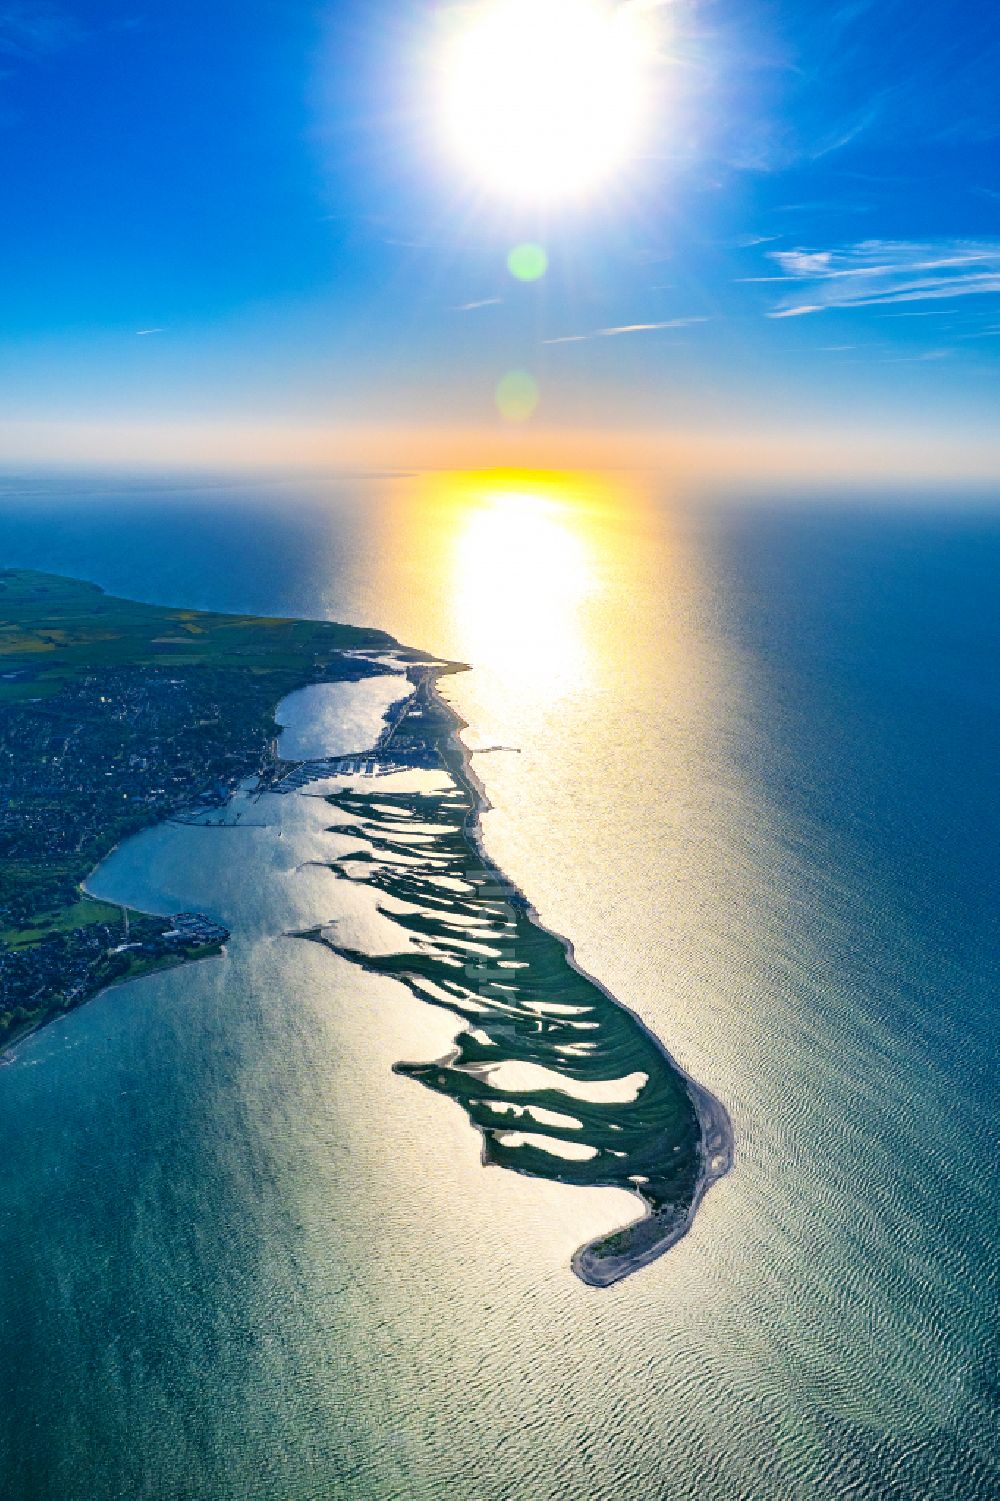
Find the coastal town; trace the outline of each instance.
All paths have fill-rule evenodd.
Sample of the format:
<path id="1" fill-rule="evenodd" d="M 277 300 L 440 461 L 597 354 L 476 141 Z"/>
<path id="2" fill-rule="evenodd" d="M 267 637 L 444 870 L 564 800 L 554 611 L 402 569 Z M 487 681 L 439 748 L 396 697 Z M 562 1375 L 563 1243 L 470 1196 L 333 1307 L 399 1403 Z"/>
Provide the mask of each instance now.
<path id="1" fill-rule="evenodd" d="M 386 670 L 362 652 L 394 645 L 384 634 L 320 622 L 268 620 L 167 610 L 108 597 L 93 586 L 44 574 L 0 571 L 0 1046 L 7 1046 L 48 1018 L 72 1008 L 108 985 L 181 961 L 217 953 L 229 934 L 222 924 L 198 912 L 156 917 L 91 899 L 82 886 L 90 872 L 123 839 L 165 818 L 196 815 L 221 806 L 248 777 L 264 788 L 290 768 L 278 761 L 275 709 L 282 696 L 310 682 L 361 678 Z"/>
<path id="2" fill-rule="evenodd" d="M 166 919 L 122 909 L 108 922 L 86 923 L 67 932 L 48 931 L 36 942 L 14 947 L 0 941 L 0 995 L 4 1000 L 0 1019 L 0 1035 L 7 1044 L 30 1026 L 33 1017 L 42 1005 L 67 1010 L 107 986 L 176 962 L 221 952 L 229 930 L 202 913 L 184 913 Z"/>
<path id="3" fill-rule="evenodd" d="M 40 1011 L 70 1008 L 106 985 L 180 959 L 218 951 L 227 929 L 200 915 L 172 918 L 128 913 L 85 899 L 79 883 L 111 846 L 148 824 L 194 806 L 203 808 L 221 805 L 244 776 L 262 771 L 274 752 L 266 692 L 205 668 L 182 674 L 122 666 L 70 681 L 55 695 L 0 706 L 0 1042 L 20 1034 Z"/>

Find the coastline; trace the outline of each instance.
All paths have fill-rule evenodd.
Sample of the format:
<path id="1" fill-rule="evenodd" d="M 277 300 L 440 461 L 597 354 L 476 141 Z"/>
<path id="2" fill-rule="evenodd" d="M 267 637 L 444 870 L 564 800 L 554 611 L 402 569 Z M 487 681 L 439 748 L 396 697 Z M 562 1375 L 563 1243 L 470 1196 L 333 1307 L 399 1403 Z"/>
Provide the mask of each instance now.
<path id="1" fill-rule="evenodd" d="M 0 1067 L 12 1066 L 22 1045 L 50 1024 L 90 1003 L 103 994 L 153 975 L 227 954 L 223 942 L 202 952 L 165 954 L 152 960 L 139 972 L 113 978 L 78 997 L 67 1007 L 55 1007 L 33 1017 L 14 1035 L 4 1038 L 0 1047 Z M 251 827 L 251 825 L 201 824 L 194 818 L 185 818 L 186 811 L 201 816 L 207 811 L 197 805 L 196 793 L 192 793 L 192 801 L 149 818 L 141 827 L 114 841 L 78 885 L 80 894 L 132 916 L 168 921 L 171 914 L 152 911 L 112 900 L 93 891 L 90 884 L 96 872 L 132 839 L 166 824 L 182 822 L 190 826 L 225 828 Z M 257 775 L 257 792 L 270 791 L 270 780 L 280 769 L 285 772 L 303 762 L 275 755 Z M 276 718 L 280 705 L 293 694 L 312 687 L 338 685 L 356 680 L 333 676 L 310 680 L 281 695 L 272 706 L 279 729 L 284 728 Z M 386 643 L 383 649 L 398 653 L 401 659 L 424 660 L 424 655 L 402 646 L 391 636 L 378 632 L 378 637 Z M 391 704 L 386 713 L 386 721 L 411 696 L 401 693 Z M 356 651 L 346 650 L 343 655 L 360 655 L 361 648 Z M 246 779 L 248 784 L 255 780 L 252 775 Z M 233 800 L 231 794 L 223 807 Z"/>
<path id="2" fill-rule="evenodd" d="M 198 611 L 119 598 L 84 580 L 28 569 L 0 569 L 0 616 L 4 670 L 0 677 L 0 759 L 3 763 L 4 855 L 0 879 L 0 1049 L 96 994 L 114 980 L 145 970 L 144 961 L 163 954 L 157 918 L 133 908 L 136 944 L 128 954 L 113 932 L 119 912 L 86 896 L 87 881 L 120 841 L 196 805 L 220 806 L 249 774 L 265 783 L 276 762 L 276 707 L 289 693 L 310 683 L 372 679 L 387 671 L 376 655 L 398 646 L 386 633 L 331 622 Z M 194 952 L 223 940 L 223 929 L 206 921 L 201 932 L 188 921 L 185 936 L 171 935 L 174 947 Z"/>
<path id="3" fill-rule="evenodd" d="M 370 758 L 390 770 L 393 757 L 406 762 L 406 744 L 413 741 L 412 724 L 399 737 L 405 748 L 397 754 L 393 740 L 413 709 L 414 719 L 431 723 L 423 732 L 425 763 L 442 766 L 456 788 L 465 794 L 465 807 L 454 831 L 481 868 L 495 878 L 531 928 L 550 941 L 564 966 L 606 1001 L 612 1011 L 626 1015 L 673 1080 L 675 1093 L 686 1098 L 689 1119 L 698 1124 L 686 1148 L 689 1174 L 675 1204 L 661 1192 L 642 1192 L 650 1178 L 593 1177 L 594 1186 L 619 1187 L 634 1193 L 647 1212 L 624 1226 L 580 1246 L 570 1259 L 574 1273 L 589 1286 L 608 1287 L 666 1252 L 690 1229 L 705 1193 L 732 1166 L 734 1151 L 733 1127 L 723 1105 L 679 1064 L 646 1022 L 578 962 L 572 941 L 545 925 L 537 910 L 489 855 L 484 844 L 482 816 L 492 807 L 485 787 L 472 764 L 474 754 L 461 738 L 467 724 L 439 690 L 442 677 L 469 669 L 466 663 L 446 661 L 402 648 L 390 637 L 377 633 L 396 653 L 411 688 L 389 704 L 373 750 L 351 753 L 357 770 Z M 47 1024 L 112 989 L 152 974 L 225 953 L 224 942 L 185 953 L 154 954 L 137 964 L 137 972 L 116 975 L 63 1005 L 31 1018 L 7 1046 L 2 1059 L 13 1064 L 20 1045 Z M 284 760 L 273 742 L 258 775 L 257 792 L 300 790 L 332 757 Z M 578 1181 L 556 1166 L 538 1171 L 500 1151 L 501 1136 L 470 1114 L 470 1123 L 481 1132 L 483 1165 L 499 1164 L 530 1176 L 550 1176 L 559 1181 Z M 654 1131 L 649 1135 L 654 1161 L 666 1164 L 680 1147 L 664 1121 L 662 1154 Z M 94 896 L 89 884 L 96 870 L 125 840 L 117 840 L 79 884 L 81 894 Z M 121 911 L 156 920 L 164 915 L 109 902 Z M 338 683 L 343 678 L 321 674 L 296 687 Z M 321 928 L 297 936 L 313 938 L 340 952 Z M 144 822 L 147 829 L 178 815 L 175 807 Z M 428 1065 L 397 1063 L 395 1072 L 419 1075 Z M 348 957 L 365 968 L 365 955 L 351 952 Z M 277 709 L 286 692 L 269 709 L 271 721 L 276 722 Z M 456 1059 L 442 1059 L 435 1066 L 442 1067 Z M 467 1065 L 466 1078 L 477 1070 Z"/>
<path id="4" fill-rule="evenodd" d="M 577 961 L 572 940 L 545 925 L 531 901 L 519 893 L 531 922 L 562 945 L 567 965 L 599 991 L 617 1008 L 627 1013 L 648 1038 L 670 1068 L 682 1078 L 696 1112 L 702 1133 L 700 1170 L 692 1201 L 681 1219 L 667 1224 L 651 1244 L 616 1256 L 597 1256 L 596 1249 L 609 1238 L 603 1235 L 583 1244 L 574 1253 L 570 1263 L 577 1276 L 590 1287 L 607 1287 L 633 1273 L 668 1251 L 690 1230 L 704 1196 L 712 1185 L 730 1171 L 735 1157 L 735 1137 L 730 1116 L 724 1105 L 677 1061 L 645 1021 Z M 451 772 L 464 783 L 474 802 L 470 816 L 466 821 L 466 835 L 479 858 L 508 880 L 484 848 L 481 815 L 492 808 L 485 787 L 472 766 L 472 753 L 460 737 L 467 724 L 437 689 L 437 677 L 465 669 L 464 664 L 449 664 L 447 668 L 431 669 L 431 695 L 455 723 L 449 739 L 457 756 L 458 769 Z M 661 1216 L 648 1212 L 615 1233 L 634 1236 L 640 1227 L 645 1230 Z M 483 1160 L 488 1165 L 488 1142 L 484 1137 Z M 636 1196 L 645 1204 L 642 1194 L 635 1189 Z"/>
<path id="5" fill-rule="evenodd" d="M 682 1085 L 697 1121 L 699 1136 L 697 1174 L 693 1189 L 680 1204 L 664 1207 L 644 1195 L 638 1182 L 617 1179 L 593 1180 L 595 1186 L 617 1187 L 633 1193 L 647 1209 L 644 1215 L 577 1248 L 570 1265 L 579 1279 L 591 1287 L 607 1287 L 663 1255 L 689 1231 L 708 1188 L 731 1169 L 736 1146 L 730 1117 L 721 1102 L 676 1061 L 648 1024 L 578 963 L 572 941 L 545 925 L 535 908 L 485 850 L 481 816 L 492 807 L 484 785 L 472 765 L 473 754 L 460 737 L 467 724 L 439 691 L 439 678 L 468 669 L 464 663 L 437 663 L 410 667 L 407 673 L 413 688 L 402 709 L 379 739 L 379 748 L 387 752 L 396 728 L 406 717 L 406 706 L 420 704 L 419 718 L 428 713 L 444 726 L 444 733 L 432 736 L 434 745 L 452 782 L 467 794 L 467 808 L 460 827 L 462 840 L 484 870 L 492 872 L 531 926 L 557 944 L 566 967 L 595 990 L 617 1011 L 627 1014 L 668 1070 Z M 368 971 L 382 973 L 377 958 L 340 947 L 321 926 L 295 935 L 320 943 Z M 428 1066 L 399 1062 L 393 1070 L 408 1077 L 419 1076 L 428 1068 L 450 1068 L 460 1057 L 456 1034 L 456 1050 Z M 498 1161 L 491 1147 L 494 1132 L 470 1114 L 470 1122 L 482 1137 L 481 1160 L 486 1167 Z M 510 1160 L 499 1164 L 531 1177 L 538 1174 Z M 663 1143 L 663 1161 L 676 1146 L 669 1136 Z M 558 1181 L 572 1181 L 555 1167 L 547 1175 Z"/>
<path id="6" fill-rule="evenodd" d="M 114 978 L 79 997 L 70 1006 L 53 1008 L 27 1022 L 15 1036 L 4 1039 L 0 1054 L 0 1066 L 10 1066 L 17 1061 L 17 1051 L 26 1041 L 51 1023 L 81 1008 L 105 993 L 155 974 L 214 957 L 223 957 L 226 952 L 225 942 L 212 949 L 192 954 L 168 954 L 152 962 L 139 973 Z M 193 818 L 184 818 L 186 810 L 201 815 L 206 811 L 193 800 L 190 804 L 169 810 L 159 817 L 152 817 L 139 828 L 117 840 L 108 848 L 79 884 L 80 893 L 122 913 L 166 921 L 170 914 L 151 911 L 112 900 L 92 890 L 90 883 L 96 871 L 130 840 L 166 824 L 181 822 L 194 827 L 239 828 L 238 824 L 200 824 Z M 303 763 L 277 756 L 257 779 L 258 790 L 268 790 L 264 784 L 264 776 L 280 767 L 292 767 Z M 340 684 L 344 679 L 334 677 L 309 681 L 303 687 Z M 295 688 L 274 703 L 275 714 L 283 701 L 303 688 Z M 391 713 L 409 695 L 403 695 L 390 706 Z M 391 637 L 386 637 L 393 649 L 403 651 Z"/>
<path id="7" fill-rule="evenodd" d="M 137 982 L 152 975 L 194 964 L 213 958 L 226 957 L 226 944 L 222 943 L 201 953 L 165 955 L 138 973 L 117 977 L 98 987 L 90 993 L 81 997 L 66 1009 L 54 1009 L 32 1021 L 13 1038 L 5 1040 L 0 1057 L 0 1067 L 16 1064 L 18 1049 L 32 1037 L 51 1024 L 75 1012 L 104 994 Z M 122 911 L 126 910 L 122 904 L 99 899 L 107 905 L 119 907 Z M 142 912 L 143 916 L 159 918 L 165 914 Z M 128 912 L 140 912 L 138 908 L 128 908 Z M 87 892 L 85 883 L 80 889 Z"/>

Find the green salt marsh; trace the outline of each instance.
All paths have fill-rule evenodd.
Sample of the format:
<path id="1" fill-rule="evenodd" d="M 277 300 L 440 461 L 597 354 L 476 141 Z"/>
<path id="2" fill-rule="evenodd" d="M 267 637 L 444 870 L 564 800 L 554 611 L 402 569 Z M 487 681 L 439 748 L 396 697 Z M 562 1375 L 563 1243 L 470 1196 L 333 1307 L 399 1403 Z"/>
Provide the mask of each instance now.
<path id="1" fill-rule="evenodd" d="M 342 944 L 332 928 L 310 933 L 352 963 L 405 984 L 419 999 L 452 1012 L 463 1025 L 446 1059 L 398 1062 L 395 1070 L 460 1104 L 483 1137 L 483 1162 L 574 1185 L 619 1187 L 638 1196 L 646 1210 L 644 1217 L 578 1250 L 573 1266 L 583 1280 L 601 1286 L 617 1280 L 666 1250 L 687 1230 L 704 1189 L 730 1166 L 729 1123 L 721 1106 L 683 1073 L 637 1017 L 575 963 L 570 943 L 544 926 L 522 893 L 482 854 L 476 835 L 480 796 L 454 733 L 458 722 L 435 693 L 429 703 L 452 774 L 427 791 L 390 776 L 379 787 L 351 784 L 328 795 L 328 802 L 348 819 L 329 830 L 356 843 L 330 866 L 336 876 L 373 887 L 380 915 L 394 925 L 399 947 L 384 953 Z"/>

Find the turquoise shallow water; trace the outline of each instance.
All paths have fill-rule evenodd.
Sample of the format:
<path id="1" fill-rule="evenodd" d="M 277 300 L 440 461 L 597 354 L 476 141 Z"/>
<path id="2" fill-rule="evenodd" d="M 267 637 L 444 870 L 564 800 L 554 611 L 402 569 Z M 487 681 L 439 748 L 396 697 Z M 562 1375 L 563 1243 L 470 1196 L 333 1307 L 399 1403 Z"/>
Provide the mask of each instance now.
<path id="1" fill-rule="evenodd" d="M 323 801 L 293 796 L 256 805 L 260 829 L 156 829 L 121 849 L 98 874 L 98 890 L 160 908 L 201 905 L 233 926 L 228 957 L 109 993 L 33 1039 L 0 1078 L 1 1493 L 19 1498 L 567 1498 L 985 1497 L 996 1493 L 995 1075 L 997 959 L 997 522 L 990 513 L 879 508 L 692 512 L 633 507 L 583 527 L 558 511 L 514 519 L 561 585 L 512 550 L 500 582 L 488 568 L 508 533 L 474 510 L 453 547 L 425 501 L 374 482 L 315 504 L 299 490 L 147 495 L 126 526 L 99 486 L 82 505 L 9 495 L 0 509 L 0 557 L 88 576 L 119 592 L 196 606 L 323 614 L 382 626 L 409 643 L 475 663 L 448 687 L 476 743 L 518 745 L 476 761 L 496 808 L 485 820 L 489 849 L 591 971 L 635 1009 L 733 1114 L 737 1166 L 707 1197 L 691 1234 L 662 1260 L 607 1292 L 584 1288 L 567 1269 L 574 1247 L 631 1215 L 633 1201 L 611 1190 L 559 1186 L 480 1166 L 478 1138 L 454 1104 L 391 1073 L 395 1060 L 444 1055 L 453 1030 L 447 1016 L 286 932 L 339 915 L 346 942 L 369 930 L 370 911 L 318 864 L 339 851 Z"/>

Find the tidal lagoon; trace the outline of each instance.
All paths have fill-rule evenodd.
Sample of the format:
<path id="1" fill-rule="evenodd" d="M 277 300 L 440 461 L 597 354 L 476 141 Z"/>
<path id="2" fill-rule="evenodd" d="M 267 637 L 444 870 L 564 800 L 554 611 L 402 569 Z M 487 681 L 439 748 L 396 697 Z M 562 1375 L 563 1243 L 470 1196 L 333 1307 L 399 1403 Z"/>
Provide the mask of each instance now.
<path id="1" fill-rule="evenodd" d="M 401 981 L 416 997 L 451 1012 L 465 1024 L 448 1056 L 425 1063 L 399 1062 L 394 1069 L 461 1103 L 483 1138 L 482 1163 L 571 1184 L 624 1188 L 638 1197 L 648 1213 L 575 1252 L 572 1266 L 585 1283 L 605 1288 L 667 1252 L 691 1226 L 704 1194 L 732 1165 L 732 1128 L 722 1104 L 675 1066 L 661 1041 L 575 961 L 571 941 L 546 929 L 528 901 L 491 860 L 482 845 L 480 816 L 490 805 L 459 734 L 466 726 L 436 689 L 443 668 L 417 666 L 407 673 L 414 690 L 380 738 L 377 759 L 365 759 L 366 781 L 338 789 L 326 798 L 344 820 L 328 829 L 351 845 L 330 867 L 342 880 L 362 883 L 376 893 L 375 914 L 396 926 L 400 941 L 390 952 L 352 947 L 339 940 L 336 921 L 306 934 L 364 970 Z M 388 783 L 372 786 L 372 772 L 414 752 L 436 768 L 415 784 L 406 771 L 391 773 Z"/>
<path id="2" fill-rule="evenodd" d="M 636 1218 L 632 1194 L 485 1168 L 465 1110 L 393 1069 L 451 1055 L 456 1017 L 388 976 L 293 935 L 336 921 L 335 947 L 388 954 L 400 949 L 395 918 L 373 939 L 371 886 L 330 869 L 367 842 L 329 829 L 376 810 L 331 807 L 325 796 L 270 797 L 235 828 L 159 827 L 121 846 L 92 879 L 98 895 L 166 912 L 195 906 L 231 928 L 227 956 L 111 991 L 31 1038 L 0 1077 L 3 1384 L 0 1412 L 0 1489 L 16 1498 L 531 1498 L 986 1497 L 996 1491 L 993 1230 L 999 1209 L 989 1163 L 995 1110 L 996 810 L 995 578 L 1000 538 L 994 511 L 902 505 L 698 508 L 589 482 L 491 476 L 289 487 L 112 485 L 91 480 L 9 487 L 0 511 L 2 562 L 64 571 L 128 596 L 200 608 L 324 617 L 371 626 L 473 669 L 443 682 L 493 809 L 482 814 L 483 847 L 552 932 L 571 936 L 579 965 L 625 1002 L 733 1118 L 736 1160 L 671 1251 L 610 1288 L 588 1288 L 569 1267 L 574 1251 Z"/>

